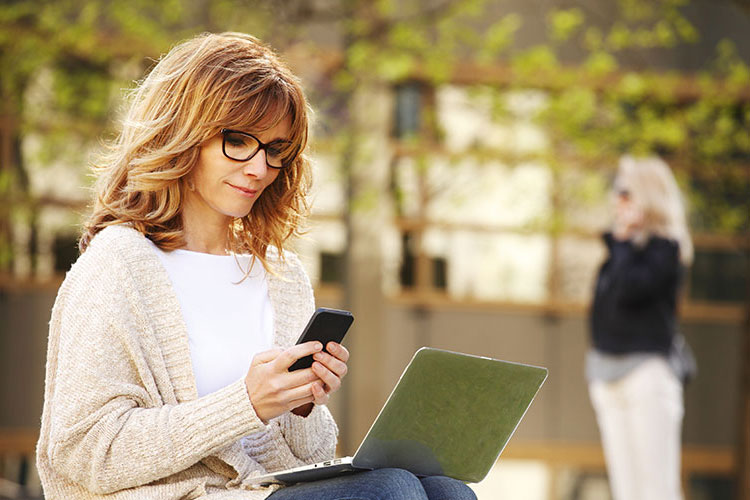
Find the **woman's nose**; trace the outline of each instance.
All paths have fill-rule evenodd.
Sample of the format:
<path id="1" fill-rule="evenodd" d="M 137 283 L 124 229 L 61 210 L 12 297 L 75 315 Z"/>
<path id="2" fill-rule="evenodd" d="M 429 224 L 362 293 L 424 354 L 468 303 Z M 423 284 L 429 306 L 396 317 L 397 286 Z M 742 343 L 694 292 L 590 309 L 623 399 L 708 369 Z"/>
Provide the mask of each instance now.
<path id="1" fill-rule="evenodd" d="M 245 175 L 251 175 L 257 178 L 262 179 L 267 174 L 268 168 L 266 161 L 266 155 L 265 151 L 261 149 L 249 160 L 243 166 L 242 170 Z"/>

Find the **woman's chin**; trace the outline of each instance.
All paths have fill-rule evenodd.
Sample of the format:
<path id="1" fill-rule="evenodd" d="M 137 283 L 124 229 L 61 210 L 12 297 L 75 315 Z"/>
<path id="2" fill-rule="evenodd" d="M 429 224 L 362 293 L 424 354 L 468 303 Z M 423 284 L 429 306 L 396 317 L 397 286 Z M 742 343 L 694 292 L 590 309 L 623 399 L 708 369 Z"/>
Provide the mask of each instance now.
<path id="1" fill-rule="evenodd" d="M 249 215 L 254 204 L 244 204 L 241 206 L 229 207 L 222 212 L 227 216 L 234 219 L 238 219 L 243 218 Z"/>

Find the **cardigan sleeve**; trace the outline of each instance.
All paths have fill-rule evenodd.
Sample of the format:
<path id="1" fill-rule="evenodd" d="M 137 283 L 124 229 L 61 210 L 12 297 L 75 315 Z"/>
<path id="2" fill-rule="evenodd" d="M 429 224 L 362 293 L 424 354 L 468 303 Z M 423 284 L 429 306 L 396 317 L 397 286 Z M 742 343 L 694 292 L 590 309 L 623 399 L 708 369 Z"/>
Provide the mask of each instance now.
<path id="1" fill-rule="evenodd" d="M 49 401 L 45 402 L 51 422 L 47 450 L 52 466 L 62 475 L 95 493 L 104 494 L 149 483 L 184 470 L 246 435 L 267 429 L 254 412 L 242 380 L 204 397 L 186 402 L 164 401 L 158 388 L 167 383 L 151 365 L 160 357 L 158 344 L 154 342 L 137 304 L 137 290 L 133 289 L 126 270 L 113 259 L 99 259 L 84 255 L 86 262 L 70 273 L 58 296 L 50 325 L 51 358 L 47 363 L 54 371 Z"/>
<path id="2" fill-rule="evenodd" d="M 335 454 L 335 450 L 338 428 L 327 406 L 320 406 L 316 405 L 308 416 L 303 417 L 287 412 L 279 418 L 278 425 L 281 433 L 290 444 L 290 448 L 297 457 L 304 462 L 313 463 L 332 458 Z"/>
<path id="3" fill-rule="evenodd" d="M 336 440 L 338 429 L 327 407 L 316 405 L 307 417 L 301 417 L 288 412 L 270 422 L 269 427 L 266 431 L 253 434 L 244 438 L 242 444 L 245 452 L 270 472 L 297 467 L 330 459 L 334 457 Z"/>

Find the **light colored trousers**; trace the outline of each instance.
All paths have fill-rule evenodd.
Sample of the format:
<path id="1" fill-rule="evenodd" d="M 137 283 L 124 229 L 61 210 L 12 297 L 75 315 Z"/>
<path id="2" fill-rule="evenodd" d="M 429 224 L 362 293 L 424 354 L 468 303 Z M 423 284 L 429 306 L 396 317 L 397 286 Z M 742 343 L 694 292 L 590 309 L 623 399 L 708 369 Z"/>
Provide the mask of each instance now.
<path id="1" fill-rule="evenodd" d="M 625 376 L 613 382 L 594 381 L 589 384 L 589 392 L 596 414 L 602 440 L 610 484 L 614 500 L 682 500 L 680 477 L 681 429 L 684 410 L 682 385 L 669 366 L 666 360 L 660 357 L 654 357 L 643 362 Z"/>

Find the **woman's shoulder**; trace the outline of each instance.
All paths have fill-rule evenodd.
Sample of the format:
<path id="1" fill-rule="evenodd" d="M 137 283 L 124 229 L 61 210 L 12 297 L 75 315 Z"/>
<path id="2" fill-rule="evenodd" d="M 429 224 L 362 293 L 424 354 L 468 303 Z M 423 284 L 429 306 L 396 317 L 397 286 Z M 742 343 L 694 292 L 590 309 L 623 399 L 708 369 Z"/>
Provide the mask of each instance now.
<path id="1" fill-rule="evenodd" d="M 120 224 L 106 227 L 97 233 L 92 239 L 85 251 L 80 255 L 67 274 L 66 282 L 76 278 L 90 279 L 114 274 L 127 266 L 127 262 L 142 255 L 144 251 L 148 251 L 148 245 L 145 237 L 135 229 L 127 225 Z"/>
<path id="2" fill-rule="evenodd" d="M 123 226 L 112 226 L 104 229 L 95 235 L 86 249 L 78 258 L 66 274 L 57 294 L 55 309 L 62 311 L 64 304 L 74 303 L 79 310 L 86 307 L 108 307 L 116 302 L 113 297 L 120 297 L 125 291 L 130 280 L 126 261 L 129 259 L 123 257 L 126 248 L 135 247 L 131 242 L 139 242 L 140 233 L 129 227 Z"/>
<path id="3" fill-rule="evenodd" d="M 143 246 L 146 242 L 145 236 L 128 224 L 118 224 L 106 227 L 97 233 L 92 239 L 85 253 L 91 251 L 95 253 L 108 253 L 114 251 L 123 251 L 134 250 Z"/>

